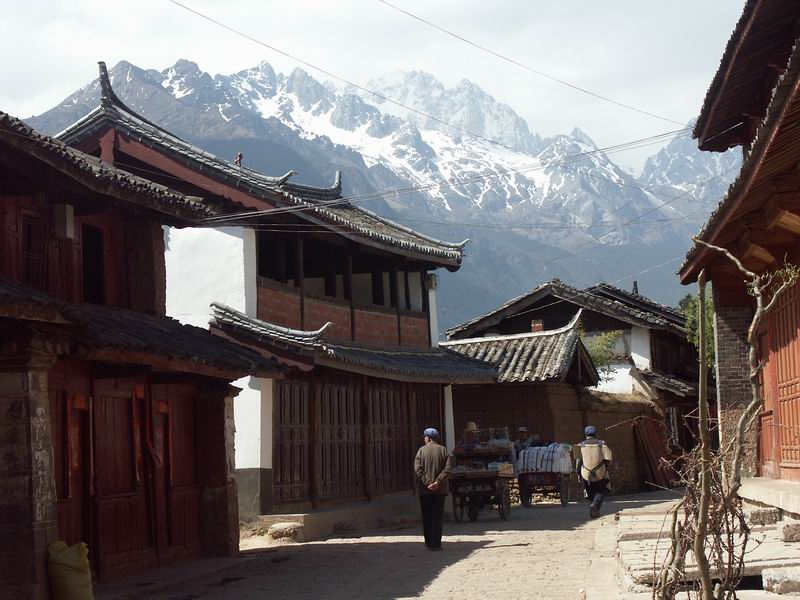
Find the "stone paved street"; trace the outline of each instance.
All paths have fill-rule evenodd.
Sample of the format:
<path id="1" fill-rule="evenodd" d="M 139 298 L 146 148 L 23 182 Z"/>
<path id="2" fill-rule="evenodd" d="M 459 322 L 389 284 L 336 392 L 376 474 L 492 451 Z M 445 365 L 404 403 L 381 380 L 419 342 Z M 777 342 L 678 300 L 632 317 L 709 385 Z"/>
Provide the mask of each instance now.
<path id="1" fill-rule="evenodd" d="M 505 599 L 578 600 L 582 589 L 586 591 L 586 600 L 612 600 L 617 599 L 614 512 L 625 508 L 640 507 L 654 500 L 652 494 L 618 499 L 608 502 L 604 517 L 594 521 L 588 521 L 586 505 L 573 503 L 563 509 L 560 505 L 541 505 L 529 510 L 515 507 L 510 522 L 501 522 L 495 513 L 482 513 L 477 523 L 445 523 L 444 552 L 434 553 L 425 549 L 417 530 L 383 531 L 352 538 L 337 538 L 319 542 L 275 546 L 260 551 L 221 571 L 148 594 L 145 587 L 118 597 L 166 600 L 212 600 L 232 598 L 243 600 L 279 597 L 284 600 L 319 599 L 339 600 L 420 598 L 466 600 Z"/>

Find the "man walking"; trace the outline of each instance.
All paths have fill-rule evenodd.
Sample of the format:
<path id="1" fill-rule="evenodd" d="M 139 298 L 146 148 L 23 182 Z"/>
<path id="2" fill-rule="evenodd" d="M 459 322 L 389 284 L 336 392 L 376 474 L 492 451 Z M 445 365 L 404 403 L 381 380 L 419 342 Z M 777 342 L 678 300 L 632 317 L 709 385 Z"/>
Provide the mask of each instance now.
<path id="1" fill-rule="evenodd" d="M 438 431 L 433 428 L 426 428 L 424 432 L 424 444 L 416 454 L 414 466 L 419 491 L 426 547 L 431 550 L 441 550 L 442 527 L 444 504 L 447 494 L 447 484 L 446 480 L 450 467 L 450 458 L 446 448 L 438 443 L 440 437 Z"/>
<path id="2" fill-rule="evenodd" d="M 603 440 L 598 439 L 596 427 L 589 424 L 584 430 L 585 440 L 577 445 L 579 451 L 576 463 L 576 469 L 580 478 L 583 482 L 590 504 L 590 518 L 598 518 L 604 498 L 609 492 L 608 486 L 609 482 L 608 469 L 612 459 L 612 452 Z"/>

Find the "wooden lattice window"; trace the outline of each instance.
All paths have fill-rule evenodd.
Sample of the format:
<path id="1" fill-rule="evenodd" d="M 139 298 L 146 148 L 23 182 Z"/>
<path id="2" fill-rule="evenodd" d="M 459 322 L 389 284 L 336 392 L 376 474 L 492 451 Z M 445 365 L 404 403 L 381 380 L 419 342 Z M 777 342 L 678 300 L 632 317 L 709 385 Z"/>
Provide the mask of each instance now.
<path id="1" fill-rule="evenodd" d="M 45 289 L 45 228 L 40 218 L 32 214 L 23 214 L 21 222 L 22 266 L 22 281 L 31 286 L 41 289 Z"/>

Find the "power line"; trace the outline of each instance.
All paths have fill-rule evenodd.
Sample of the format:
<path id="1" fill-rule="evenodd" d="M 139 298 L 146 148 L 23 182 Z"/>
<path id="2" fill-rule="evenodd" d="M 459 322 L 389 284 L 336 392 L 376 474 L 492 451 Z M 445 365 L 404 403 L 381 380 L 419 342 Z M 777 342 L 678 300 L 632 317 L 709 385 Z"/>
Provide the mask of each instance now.
<path id="1" fill-rule="evenodd" d="M 172 4 L 228 31 L 321 73 L 380 99 L 435 121 L 445 126 L 498 146 L 514 151 L 514 148 L 501 142 L 477 133 L 409 105 L 403 103 L 376 91 L 372 90 L 354 82 L 327 69 L 316 65 L 312 63 L 229 25 L 176 0 L 167 0 Z"/>
<path id="2" fill-rule="evenodd" d="M 529 72 L 590 96 L 626 109 L 664 121 L 680 125 L 686 124 L 616 100 L 534 68 L 482 45 L 402 8 L 385 0 L 376 0 L 392 9 L 427 25 L 445 34 Z"/>
<path id="3" fill-rule="evenodd" d="M 535 164 L 528 167 L 516 169 L 507 169 L 487 175 L 479 175 L 466 178 L 384 190 L 358 195 L 347 196 L 331 200 L 312 203 L 305 203 L 300 206 L 278 207 L 256 211 L 252 211 L 207 218 L 204 222 L 215 223 L 253 217 L 287 213 L 301 212 L 330 207 L 403 194 L 429 190 L 439 187 L 454 187 L 503 177 L 510 174 L 519 174 L 541 170 L 554 166 L 571 162 L 578 159 L 600 153 L 607 154 L 655 143 L 660 143 L 670 136 L 677 136 L 686 133 L 690 129 L 684 128 L 616 145 L 568 155 L 561 160 Z"/>

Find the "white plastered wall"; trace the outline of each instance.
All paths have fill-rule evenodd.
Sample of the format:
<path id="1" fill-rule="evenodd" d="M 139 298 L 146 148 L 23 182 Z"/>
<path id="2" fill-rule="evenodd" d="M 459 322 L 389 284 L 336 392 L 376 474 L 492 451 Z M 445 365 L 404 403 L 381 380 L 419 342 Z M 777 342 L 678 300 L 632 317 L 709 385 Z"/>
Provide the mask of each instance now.
<path id="1" fill-rule="evenodd" d="M 165 228 L 166 294 L 166 313 L 183 323 L 207 329 L 210 316 L 210 303 L 215 302 L 225 304 L 250 316 L 256 316 L 257 295 L 256 239 L 254 230 L 237 227 L 215 229 L 201 228 Z M 271 447 L 272 424 L 271 381 L 248 376 L 232 383 L 242 390 L 234 400 L 235 444 L 235 468 L 270 468 L 272 456 Z M 262 398 L 261 389 L 270 390 L 267 402 Z"/>
<path id="2" fill-rule="evenodd" d="M 650 333 L 648 329 L 634 326 L 617 341 L 616 351 L 623 351 L 629 360 L 612 364 L 613 373 L 601 380 L 595 388 L 600 391 L 610 393 L 621 393 L 628 394 L 640 391 L 647 393 L 631 374 L 631 361 L 637 369 L 649 369 L 651 364 Z M 587 340 L 592 336 L 586 336 Z"/>

